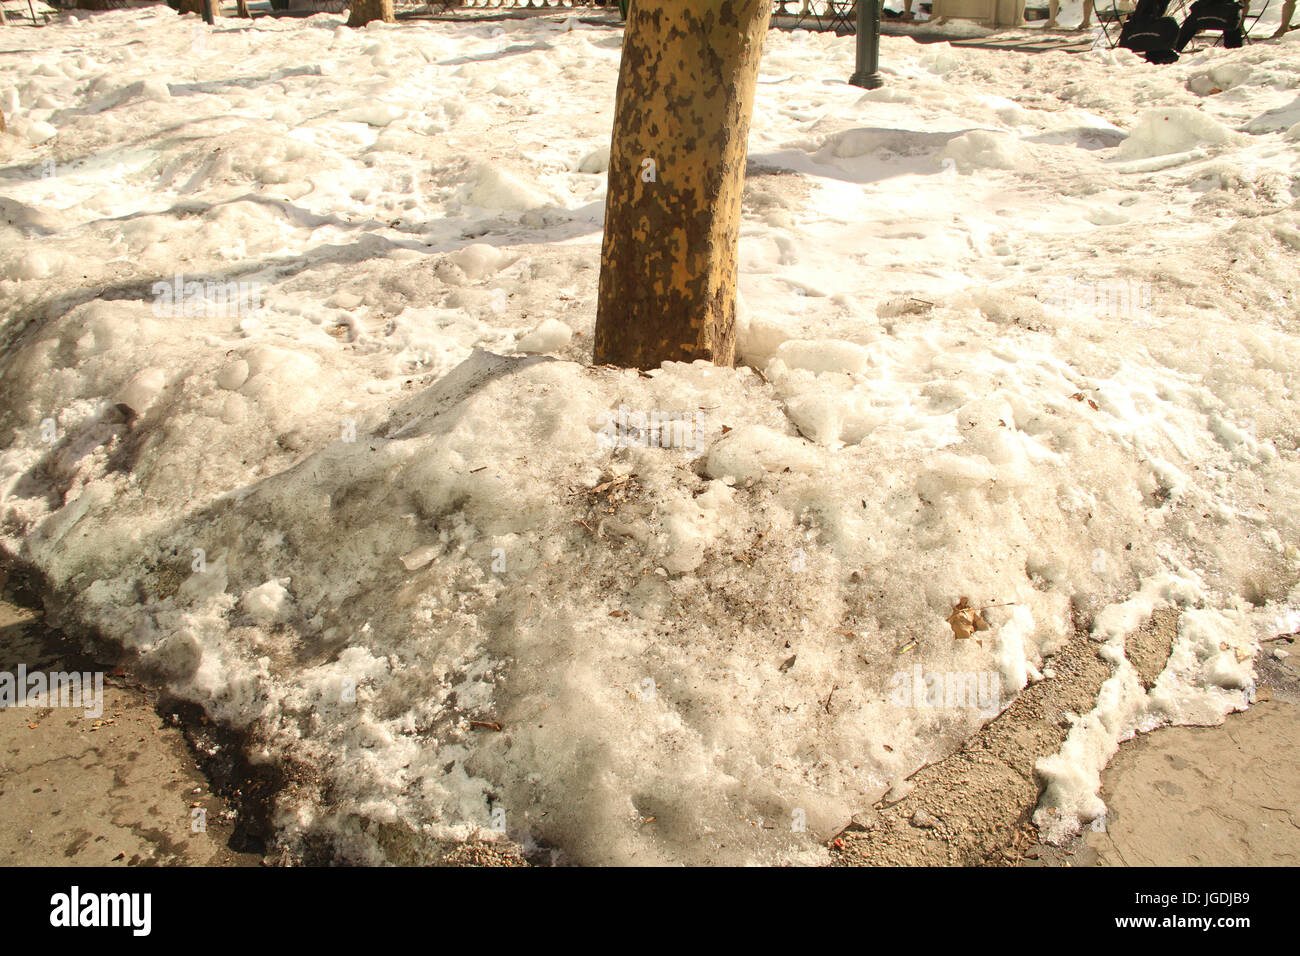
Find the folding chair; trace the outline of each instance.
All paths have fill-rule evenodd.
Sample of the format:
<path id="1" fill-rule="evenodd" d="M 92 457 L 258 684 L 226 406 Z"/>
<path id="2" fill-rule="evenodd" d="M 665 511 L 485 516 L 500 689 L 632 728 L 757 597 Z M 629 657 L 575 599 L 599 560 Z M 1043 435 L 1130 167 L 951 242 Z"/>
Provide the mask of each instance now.
<path id="1" fill-rule="evenodd" d="M 850 34 L 856 34 L 856 0 L 823 0 L 824 5 L 817 15 L 817 22 L 820 29 L 832 29 L 837 35 Z M 879 2 L 879 0 L 867 0 L 867 2 Z"/>
<path id="2" fill-rule="evenodd" d="M 1126 17 L 1133 12 L 1133 5 L 1132 0 L 1110 0 L 1109 8 L 1104 8 L 1100 2 L 1095 3 L 1094 8 L 1098 21 L 1102 28 L 1106 46 L 1112 49 L 1116 47 L 1120 38 L 1120 31 Z M 1113 24 L 1117 31 L 1112 35 L 1109 24 Z"/>
<path id="3" fill-rule="evenodd" d="M 1266 0 L 1257 13 L 1251 14 L 1249 0 L 1247 0 L 1242 27 L 1245 40 L 1247 43 L 1252 42 L 1251 37 L 1251 33 L 1255 28 L 1269 7 L 1271 0 Z"/>

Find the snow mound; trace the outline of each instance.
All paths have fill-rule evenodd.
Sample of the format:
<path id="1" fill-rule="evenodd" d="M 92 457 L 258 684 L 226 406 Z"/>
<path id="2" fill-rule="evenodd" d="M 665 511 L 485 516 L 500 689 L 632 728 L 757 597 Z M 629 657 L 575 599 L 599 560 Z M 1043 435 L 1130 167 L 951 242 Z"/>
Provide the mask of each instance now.
<path id="1" fill-rule="evenodd" d="M 602 147 L 585 155 L 578 163 L 577 171 L 582 173 L 595 174 L 607 172 L 611 153 L 610 147 Z"/>
<path id="2" fill-rule="evenodd" d="M 836 80 L 853 72 L 852 39 L 772 31 L 756 101 L 741 233 L 736 368 L 673 364 L 639 373 L 585 365 L 596 312 L 606 152 L 620 45 L 618 27 L 527 20 L 345 28 L 333 13 L 202 33 L 167 10 L 114 10 L 36 30 L 0 30 L 0 98 L 12 135 L 0 136 L 0 545 L 44 574 L 59 624 L 106 642 L 171 692 L 247 734 L 249 758 L 303 769 L 275 807 L 280 842 L 347 861 L 431 862 L 457 840 L 510 837 L 540 857 L 596 863 L 817 863 L 828 837 L 892 784 L 959 745 L 991 716 L 987 701 L 899 704 L 889 689 L 915 666 L 950 683 L 1000 687 L 995 709 L 1050 669 L 1051 653 L 1091 616 L 1117 677 L 1055 761 L 1045 805 L 1069 826 L 1099 812 L 1095 778 L 1118 739 L 1161 722 L 1212 722 L 1251 700 L 1253 644 L 1273 616 L 1300 615 L 1300 505 L 1296 193 L 1295 40 L 1224 51 L 1158 71 L 1126 51 L 1030 57 L 883 37 L 889 84 L 866 95 Z M 1178 606 L 1185 622 L 1165 676 L 1138 696 L 1116 639 L 1160 602 Z M 960 597 L 983 609 L 990 630 L 959 640 L 947 622 Z M 1142 120 L 1117 150 L 1136 101 L 1169 121 Z"/>
<path id="3" fill-rule="evenodd" d="M 544 192 L 527 183 L 509 171 L 488 163 L 482 163 L 477 168 L 467 188 L 466 196 L 469 202 L 482 208 L 512 212 L 521 212 L 538 208 L 548 205 L 549 199 Z"/>
<path id="4" fill-rule="evenodd" d="M 528 353 L 542 353 L 558 351 L 568 345 L 572 337 L 572 329 L 564 323 L 556 319 L 547 319 L 517 341 L 516 347 L 519 352 Z"/>
<path id="5" fill-rule="evenodd" d="M 901 156 L 912 156 L 925 154 L 939 149 L 950 138 L 947 134 L 915 131 L 869 128 L 857 128 L 834 134 L 828 137 L 823 147 L 824 151 L 837 158 L 851 158 L 879 152 Z"/>
<path id="6" fill-rule="evenodd" d="M 292 609 L 292 600 L 283 582 L 276 580 L 272 580 L 251 589 L 242 596 L 239 605 L 240 609 L 257 624 L 266 625 L 281 623 L 289 619 Z"/>
<path id="7" fill-rule="evenodd" d="M 1258 134 L 1286 130 L 1300 125 L 1300 103 L 1292 103 L 1266 111 L 1250 121 L 1245 128 L 1248 133 Z"/>
<path id="8" fill-rule="evenodd" d="M 1014 136 L 990 130 L 972 130 L 951 140 L 942 150 L 942 157 L 953 161 L 959 170 L 964 173 L 979 169 L 1017 170 L 1023 168 L 1029 160 L 1027 151 Z"/>
<path id="9" fill-rule="evenodd" d="M 468 280 L 472 281 L 482 279 L 496 272 L 501 266 L 506 257 L 500 250 L 493 246 L 483 243 L 472 243 L 449 257 L 461 270 Z"/>
<path id="10" fill-rule="evenodd" d="M 1148 110 L 1141 115 L 1125 141 L 1118 146 L 1117 155 L 1123 159 L 1140 159 L 1188 151 L 1200 146 L 1220 146 L 1232 144 L 1239 136 L 1222 123 L 1201 111 L 1188 106 Z"/>
<path id="11" fill-rule="evenodd" d="M 397 105 L 377 102 L 342 112 L 338 116 L 339 121 L 363 123 L 373 127 L 385 127 L 402 118 L 406 111 Z"/>

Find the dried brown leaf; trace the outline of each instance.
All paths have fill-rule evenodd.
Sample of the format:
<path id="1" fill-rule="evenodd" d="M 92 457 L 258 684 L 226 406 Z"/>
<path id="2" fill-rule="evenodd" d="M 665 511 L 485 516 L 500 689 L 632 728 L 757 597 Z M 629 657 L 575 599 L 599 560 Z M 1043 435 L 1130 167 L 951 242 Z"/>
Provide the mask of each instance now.
<path id="1" fill-rule="evenodd" d="M 952 614 L 947 618 L 947 622 L 950 626 L 956 639 L 968 639 L 976 632 L 988 630 L 989 626 L 982 614 L 982 609 L 970 607 L 967 597 L 962 597 L 953 608 Z"/>

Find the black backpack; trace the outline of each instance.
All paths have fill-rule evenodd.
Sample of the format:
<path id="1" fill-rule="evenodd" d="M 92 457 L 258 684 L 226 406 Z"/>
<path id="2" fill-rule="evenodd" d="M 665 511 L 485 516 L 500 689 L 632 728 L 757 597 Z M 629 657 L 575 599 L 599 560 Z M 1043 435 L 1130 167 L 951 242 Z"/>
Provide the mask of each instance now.
<path id="1" fill-rule="evenodd" d="M 1243 20 L 1243 9 L 1241 4 L 1232 0 L 1194 0 L 1187 17 L 1183 23 L 1176 42 L 1176 49 L 1181 52 L 1196 34 L 1204 30 L 1217 30 L 1222 33 L 1224 46 L 1230 48 L 1242 47 L 1244 41 Z"/>
<path id="2" fill-rule="evenodd" d="M 1171 63 L 1179 59 L 1175 49 L 1180 36 L 1178 22 L 1165 14 L 1170 0 L 1138 0 L 1136 8 L 1123 24 L 1118 45 L 1140 54 L 1150 63 Z"/>

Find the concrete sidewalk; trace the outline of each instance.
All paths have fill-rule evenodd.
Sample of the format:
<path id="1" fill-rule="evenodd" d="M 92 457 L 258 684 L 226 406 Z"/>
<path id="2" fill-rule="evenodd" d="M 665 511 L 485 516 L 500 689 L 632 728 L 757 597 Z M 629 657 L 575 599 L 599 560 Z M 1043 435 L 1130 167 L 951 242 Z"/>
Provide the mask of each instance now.
<path id="1" fill-rule="evenodd" d="M 105 675 L 101 716 L 87 717 L 82 708 L 21 706 L 0 708 L 0 865 L 75 865 L 98 866 L 171 865 L 248 866 L 263 862 L 259 854 L 234 852 L 228 845 L 234 832 L 234 814 L 228 804 L 213 792 L 179 729 L 164 722 L 145 693 L 117 677 Z M 105 671 L 109 668 L 80 655 L 64 639 L 44 626 L 40 612 L 14 604 L 8 587 L 0 604 L 0 672 L 16 673 L 20 663 L 31 671 Z"/>

